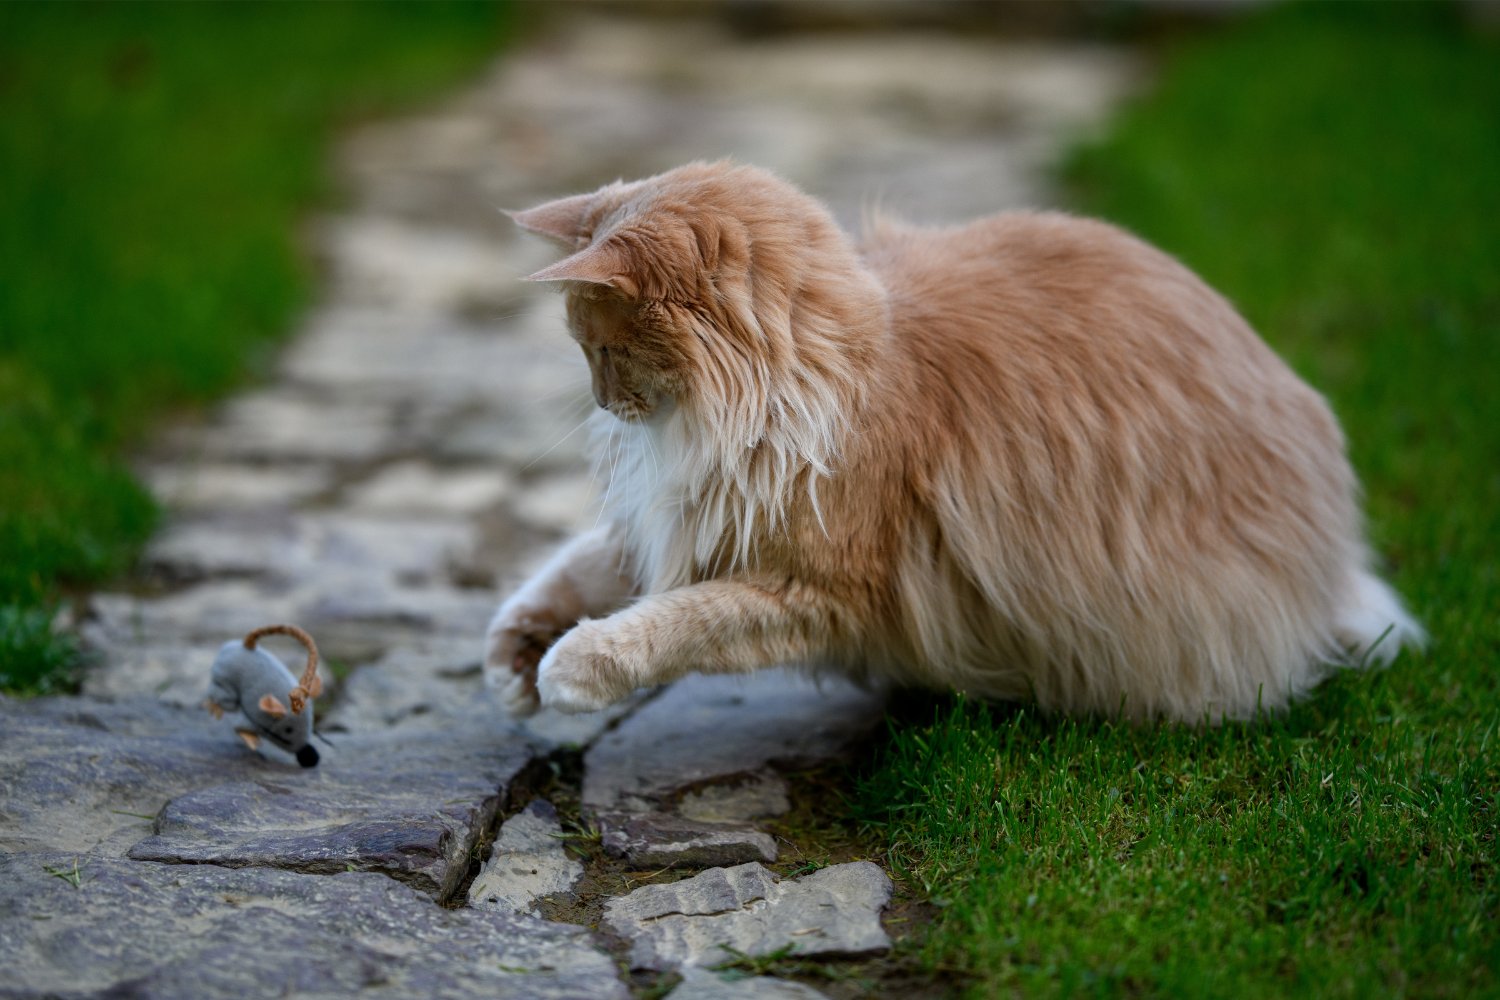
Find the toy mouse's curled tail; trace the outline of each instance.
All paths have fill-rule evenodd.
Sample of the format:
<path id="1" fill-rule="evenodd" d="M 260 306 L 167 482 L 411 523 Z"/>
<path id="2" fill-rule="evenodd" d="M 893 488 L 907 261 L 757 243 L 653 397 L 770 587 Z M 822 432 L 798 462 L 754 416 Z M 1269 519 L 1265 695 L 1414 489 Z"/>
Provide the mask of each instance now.
<path id="1" fill-rule="evenodd" d="M 289 692 L 290 709 L 294 715 L 302 713 L 308 699 L 318 697 L 322 691 L 322 683 L 316 672 L 319 660 L 316 644 L 310 635 L 299 627 L 287 624 L 279 624 L 261 627 L 253 630 L 244 637 L 243 644 L 247 650 L 253 650 L 260 639 L 269 635 L 284 635 L 295 639 L 307 649 L 308 657 L 300 683 Z"/>

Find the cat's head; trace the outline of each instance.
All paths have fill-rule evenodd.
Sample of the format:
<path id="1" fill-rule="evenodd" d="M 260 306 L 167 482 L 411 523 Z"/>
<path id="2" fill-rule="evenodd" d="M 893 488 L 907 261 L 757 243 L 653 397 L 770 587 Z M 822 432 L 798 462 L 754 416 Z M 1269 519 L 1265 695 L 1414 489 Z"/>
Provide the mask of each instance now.
<path id="1" fill-rule="evenodd" d="M 857 329 L 868 316 L 872 291 L 848 241 L 820 204 L 765 170 L 722 162 L 694 163 L 639 182 L 620 182 L 511 215 L 520 226 L 558 241 L 574 252 L 569 257 L 532 275 L 529 280 L 564 283 L 569 329 L 588 359 L 596 402 L 624 421 L 647 420 L 682 406 L 733 432 L 744 446 L 766 436 L 773 413 L 784 411 L 787 394 L 807 386 L 811 372 L 840 368 L 837 360 L 817 357 L 832 350 L 820 328 Z"/>

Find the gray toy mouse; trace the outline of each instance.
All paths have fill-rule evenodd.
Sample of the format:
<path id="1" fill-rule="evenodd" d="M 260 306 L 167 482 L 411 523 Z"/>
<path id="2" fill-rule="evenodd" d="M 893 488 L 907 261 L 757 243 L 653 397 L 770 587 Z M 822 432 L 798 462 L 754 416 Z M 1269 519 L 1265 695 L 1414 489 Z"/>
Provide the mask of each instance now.
<path id="1" fill-rule="evenodd" d="M 320 755 L 311 744 L 313 713 L 311 701 L 322 692 L 322 683 L 317 674 L 318 655 L 315 643 L 307 632 L 293 625 L 272 625 L 253 630 L 241 641 L 231 641 L 222 646 L 212 666 L 209 694 L 205 707 L 218 719 L 226 712 L 242 712 L 249 725 L 235 730 L 250 749 L 256 750 L 262 737 L 293 755 L 303 768 L 317 766 Z M 308 650 L 308 658 L 300 683 L 277 657 L 256 645 L 261 638 L 275 634 L 291 636 Z"/>

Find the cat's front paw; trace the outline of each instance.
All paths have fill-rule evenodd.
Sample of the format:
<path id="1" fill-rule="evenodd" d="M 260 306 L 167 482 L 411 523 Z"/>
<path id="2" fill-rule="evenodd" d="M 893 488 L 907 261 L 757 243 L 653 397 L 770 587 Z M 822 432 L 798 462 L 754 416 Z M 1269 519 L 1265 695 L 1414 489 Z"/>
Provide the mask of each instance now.
<path id="1" fill-rule="evenodd" d="M 523 718 L 535 714 L 540 704 L 537 685 L 538 667 L 548 649 L 564 630 L 556 616 L 546 609 L 508 603 L 500 608 L 488 629 L 485 642 L 484 674 L 486 683 L 506 713 L 513 718 Z"/>
<path id="2" fill-rule="evenodd" d="M 621 700 L 634 689 L 627 667 L 608 646 L 606 629 L 597 622 L 584 622 L 573 629 L 548 651 L 538 667 L 536 686 L 542 706 L 572 714 L 601 710 Z"/>

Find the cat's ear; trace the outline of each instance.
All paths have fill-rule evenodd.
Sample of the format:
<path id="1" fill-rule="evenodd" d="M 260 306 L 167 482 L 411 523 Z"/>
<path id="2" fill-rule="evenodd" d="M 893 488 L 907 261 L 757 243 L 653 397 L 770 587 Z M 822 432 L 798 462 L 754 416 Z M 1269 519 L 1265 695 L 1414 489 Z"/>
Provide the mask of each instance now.
<path id="1" fill-rule="evenodd" d="M 639 284 L 629 275 L 628 256 L 624 248 L 611 239 L 590 246 L 563 260 L 531 275 L 525 280 L 542 282 L 561 281 L 577 281 L 610 286 L 633 298 L 639 293 Z"/>
<path id="2" fill-rule="evenodd" d="M 527 230 L 574 246 L 583 232 L 582 220 L 595 196 L 590 193 L 556 200 L 527 210 L 514 212 L 503 210 L 516 224 Z"/>

